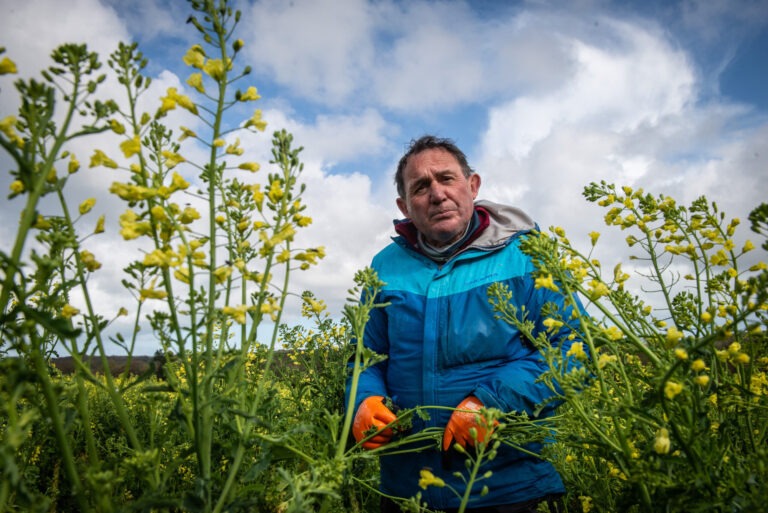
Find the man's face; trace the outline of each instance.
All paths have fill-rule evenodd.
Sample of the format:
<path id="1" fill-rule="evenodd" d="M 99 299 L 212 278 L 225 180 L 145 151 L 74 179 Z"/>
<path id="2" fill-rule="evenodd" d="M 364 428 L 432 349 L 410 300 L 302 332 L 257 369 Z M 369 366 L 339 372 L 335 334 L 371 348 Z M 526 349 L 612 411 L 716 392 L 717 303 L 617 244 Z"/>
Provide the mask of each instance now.
<path id="1" fill-rule="evenodd" d="M 432 246 L 444 247 L 458 240 L 463 234 L 473 214 L 474 203 L 480 184 L 480 177 L 476 174 L 465 177 L 457 160 L 451 153 L 440 148 L 426 150 L 409 157 L 403 175 L 405 198 L 396 199 L 399 210 L 407 217 L 411 219 L 417 229 Z"/>

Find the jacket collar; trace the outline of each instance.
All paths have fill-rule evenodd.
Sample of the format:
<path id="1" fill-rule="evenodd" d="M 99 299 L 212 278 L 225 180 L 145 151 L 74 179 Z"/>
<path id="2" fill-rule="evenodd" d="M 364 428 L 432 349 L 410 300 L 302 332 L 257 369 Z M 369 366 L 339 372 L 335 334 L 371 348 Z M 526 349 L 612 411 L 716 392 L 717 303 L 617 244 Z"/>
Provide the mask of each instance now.
<path id="1" fill-rule="evenodd" d="M 461 247 L 456 250 L 455 255 L 469 248 L 475 248 L 487 251 L 507 244 L 517 234 L 527 232 L 538 227 L 536 223 L 525 213 L 520 208 L 499 204 L 485 200 L 480 200 L 475 203 L 475 212 L 478 217 L 478 226 Z M 410 219 L 394 220 L 394 227 L 399 237 L 394 237 L 395 242 L 423 254 L 418 241 L 418 232 Z"/>

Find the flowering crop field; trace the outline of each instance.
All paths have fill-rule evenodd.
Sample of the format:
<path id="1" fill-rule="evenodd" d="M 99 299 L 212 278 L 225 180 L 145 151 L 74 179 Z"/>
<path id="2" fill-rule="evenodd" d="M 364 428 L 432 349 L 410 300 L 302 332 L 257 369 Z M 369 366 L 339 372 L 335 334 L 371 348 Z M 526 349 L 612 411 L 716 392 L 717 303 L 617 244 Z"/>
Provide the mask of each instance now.
<path id="1" fill-rule="evenodd" d="M 52 51 L 52 65 L 37 78 L 15 82 L 21 105 L 17 114 L 0 113 L 0 145 L 13 163 L 10 197 L 24 204 L 15 238 L 0 258 L 0 511 L 378 512 L 378 457 L 390 452 L 439 448 L 443 429 L 407 430 L 413 415 L 429 415 L 430 405 L 399 411 L 394 442 L 368 452 L 351 438 L 352 413 L 345 403 L 345 385 L 354 399 L 360 372 L 383 359 L 362 346 L 364 326 L 382 284 L 370 269 L 359 270 L 338 321 L 310 291 L 301 294 L 305 325 L 289 326 L 281 321 L 293 274 L 312 268 L 326 254 L 323 247 L 297 248 L 294 237 L 313 221 L 304 214 L 301 150 L 285 130 L 273 133 L 270 166 L 244 160 L 237 131 L 265 131 L 260 109 L 229 127 L 230 113 L 260 100 L 256 86 L 245 84 L 251 69 L 239 66 L 238 55 L 246 42 L 236 37 L 239 13 L 225 4 L 192 0 L 189 26 L 200 38 L 183 57 L 193 98 L 170 87 L 150 111 L 141 111 L 151 80 L 142 73 L 148 63 L 135 44 L 122 44 L 107 57 L 105 73 L 99 56 L 83 45 L 67 44 Z M 765 333 L 768 307 L 768 204 L 756 205 L 747 223 L 728 218 L 703 196 L 685 207 L 670 197 L 597 182 L 584 188 L 585 199 L 604 207 L 607 229 L 623 231 L 633 254 L 633 275 L 620 264 L 606 270 L 591 254 L 602 236 L 592 231 L 585 253 L 559 227 L 525 237 L 522 247 L 536 262 L 536 286 L 563 292 L 569 304 L 578 295 L 588 306 L 589 316 L 565 317 L 553 305 L 545 305 L 546 321 L 536 326 L 511 305 L 509 290 L 495 286 L 488 289 L 489 305 L 539 349 L 550 369 L 539 378 L 555 391 L 557 414 L 545 419 L 490 409 L 480 412 L 499 427 L 467 457 L 465 490 L 449 490 L 462 499 L 460 512 L 472 507 L 466 489 L 485 487 L 483 466 L 503 443 L 529 453 L 531 445 L 546 441 L 542 457 L 554 462 L 566 483 L 568 512 L 766 511 L 768 492 L 768 339 Z M 64 191 L 69 175 L 105 170 L 117 177 L 108 190 L 126 205 L 119 222 L 126 249 L 141 245 L 119 281 L 136 308 L 108 315 L 98 310 L 88 280 L 103 267 L 88 245 L 106 229 L 103 216 L 93 220 L 94 198 L 72 206 Z M 134 354 L 142 318 L 162 349 L 152 360 Z M 548 337 L 568 322 L 580 325 L 578 338 L 564 355 Z M 205 132 L 164 124 L 177 108 L 197 118 Z M 125 98 L 106 101 L 96 93 L 109 75 L 122 86 Z M 87 156 L 74 153 L 99 133 L 120 139 L 114 147 L 92 148 Z M 436 469 L 424 469 L 414 478 L 423 488 L 446 485 Z M 115 319 L 133 315 L 133 332 L 107 338 Z M 429 511 L 419 496 L 397 499 L 405 511 Z M 16 74 L 16 63 L 0 47 L 0 74 Z M 108 344 L 122 347 L 123 368 L 109 366 Z M 734 243 L 739 229 L 750 229 L 757 242 Z M 57 213 L 43 215 L 38 208 L 42 199 L 57 204 Z M 65 373 L 54 364 L 53 355 L 66 356 L 71 366 Z M 263 328 L 264 319 L 274 327 L 264 343 Z M 252 173 L 268 175 L 254 184 Z"/>

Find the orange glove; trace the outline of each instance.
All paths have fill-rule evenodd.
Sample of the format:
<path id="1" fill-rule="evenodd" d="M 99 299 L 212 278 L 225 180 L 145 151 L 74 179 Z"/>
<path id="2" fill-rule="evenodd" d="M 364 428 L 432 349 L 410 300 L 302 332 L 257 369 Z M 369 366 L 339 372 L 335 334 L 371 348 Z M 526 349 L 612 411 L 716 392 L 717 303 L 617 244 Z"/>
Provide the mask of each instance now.
<path id="1" fill-rule="evenodd" d="M 391 440 L 393 433 L 391 428 L 383 429 L 386 425 L 397 420 L 396 415 L 384 405 L 384 397 L 380 396 L 370 396 L 363 400 L 359 407 L 354 419 L 352 429 L 354 438 L 359 442 L 367 437 L 371 432 L 371 427 L 377 431 L 376 435 L 363 442 L 362 447 L 366 449 L 376 449 L 386 444 Z"/>
<path id="2" fill-rule="evenodd" d="M 483 418 L 478 412 L 484 405 L 476 396 L 469 396 L 461 402 L 451 416 L 445 429 L 443 440 L 443 451 L 448 451 L 452 446 L 454 442 L 466 448 L 467 444 L 474 446 L 475 442 L 470 433 L 470 428 L 475 428 L 477 434 L 476 441 L 483 442 L 493 431 L 493 426 L 489 429 Z"/>

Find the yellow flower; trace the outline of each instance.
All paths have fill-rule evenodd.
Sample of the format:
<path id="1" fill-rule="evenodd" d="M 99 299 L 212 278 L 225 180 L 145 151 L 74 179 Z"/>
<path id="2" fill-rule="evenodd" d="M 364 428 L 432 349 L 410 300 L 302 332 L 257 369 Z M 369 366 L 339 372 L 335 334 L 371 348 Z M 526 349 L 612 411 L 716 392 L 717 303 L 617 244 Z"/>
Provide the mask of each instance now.
<path id="1" fill-rule="evenodd" d="M 119 135 L 120 135 L 124 134 L 126 130 L 123 124 L 118 121 L 115 119 L 111 119 L 109 123 L 110 127 L 111 130 L 115 133 Z"/>
<path id="2" fill-rule="evenodd" d="M 43 216 L 38 214 L 38 215 L 33 225 L 34 228 L 41 230 L 46 230 L 51 228 L 52 226 L 50 222 L 44 217 Z"/>
<path id="3" fill-rule="evenodd" d="M 239 98 L 239 100 L 244 102 L 249 101 L 255 101 L 261 98 L 257 91 L 256 87 L 250 86 Z"/>
<path id="4" fill-rule="evenodd" d="M 422 469 L 420 472 L 419 486 L 425 490 L 430 486 L 441 487 L 445 487 L 445 481 L 435 475 L 427 469 Z"/>
<path id="5" fill-rule="evenodd" d="M 547 275 L 540 276 L 536 278 L 534 284 L 535 288 L 545 288 L 557 292 L 560 290 L 554 282 L 552 276 L 549 274 L 545 274 Z"/>
<path id="6" fill-rule="evenodd" d="M 592 498 L 588 496 L 579 496 L 579 499 L 581 503 L 582 509 L 582 513 L 589 513 L 592 509 Z"/>
<path id="7" fill-rule="evenodd" d="M 155 189 L 136 185 L 117 182 L 114 182 L 110 187 L 109 191 L 114 194 L 127 201 L 136 201 L 148 199 L 157 195 L 158 191 Z"/>
<path id="8" fill-rule="evenodd" d="M 657 433 L 654 443 L 654 451 L 659 454 L 668 454 L 670 450 L 671 446 L 671 442 L 669 438 L 669 434 L 667 428 L 660 428 Z"/>
<path id="9" fill-rule="evenodd" d="M 222 312 L 224 315 L 232 317 L 238 324 L 244 325 L 246 321 L 246 315 L 248 308 L 246 305 L 240 305 L 236 307 L 228 306 L 223 307 Z"/>
<path id="10" fill-rule="evenodd" d="M 248 128 L 252 126 L 256 128 L 257 130 L 262 131 L 266 130 L 267 123 L 262 120 L 262 112 L 260 109 L 256 109 L 252 117 L 245 123 L 244 127 Z"/>
<path id="11" fill-rule="evenodd" d="M 728 257 L 724 250 L 721 249 L 715 254 L 710 257 L 710 263 L 714 266 L 721 265 L 725 265 L 728 261 Z"/>
<path id="12" fill-rule="evenodd" d="M 228 266 L 223 266 L 218 268 L 214 272 L 214 279 L 217 284 L 221 284 L 231 275 L 232 271 L 232 267 Z"/>
<path id="13" fill-rule="evenodd" d="M 584 350 L 583 342 L 573 342 L 566 354 L 566 356 L 574 356 L 576 359 L 584 361 L 588 356 Z"/>
<path id="14" fill-rule="evenodd" d="M 607 295 L 611 292 L 610 291 L 606 284 L 599 280 L 591 280 L 589 284 L 589 295 L 590 299 L 594 300 Z"/>
<path id="15" fill-rule="evenodd" d="M 297 213 L 294 217 L 294 222 L 300 227 L 304 227 L 309 226 L 312 222 L 312 218 L 308 216 L 304 216 Z"/>
<path id="16" fill-rule="evenodd" d="M 224 78 L 225 74 L 225 67 L 224 62 L 220 59 L 210 59 L 203 65 L 202 69 L 205 73 L 218 82 L 220 82 Z M 227 70 L 231 67 L 229 62 L 227 64 Z"/>
<path id="17" fill-rule="evenodd" d="M 154 289 L 154 280 L 150 288 L 144 288 L 140 290 L 140 294 L 139 301 L 142 302 L 148 299 L 165 299 L 167 296 L 167 291 Z"/>
<path id="18" fill-rule="evenodd" d="M 0 132 L 4 133 L 9 139 L 12 142 L 19 148 L 24 148 L 24 141 L 17 133 L 15 128 L 17 123 L 17 119 L 13 116 L 8 116 L 0 120 Z"/>
<path id="19" fill-rule="evenodd" d="M 229 154 L 238 155 L 242 155 L 244 151 L 244 150 L 240 145 L 240 139 L 236 137 L 236 141 L 232 144 L 228 145 L 225 150 L 225 153 Z"/>
<path id="20" fill-rule="evenodd" d="M 589 233 L 591 244 L 593 247 L 596 243 L 600 235 L 600 233 L 595 231 L 593 231 Z"/>
<path id="21" fill-rule="evenodd" d="M 14 74 L 18 73 L 16 64 L 8 57 L 4 57 L 0 62 L 0 75 L 9 74 Z"/>
<path id="22" fill-rule="evenodd" d="M 668 347 L 672 347 L 676 344 L 683 338 L 684 334 L 680 331 L 674 326 L 671 326 L 667 332 L 665 339 Z"/>
<path id="23" fill-rule="evenodd" d="M 205 93 L 205 89 L 203 83 L 203 78 L 201 73 L 194 73 L 189 76 L 186 83 L 201 93 Z"/>
<path id="24" fill-rule="evenodd" d="M 697 359 L 691 363 L 691 370 L 695 372 L 699 372 L 704 370 L 706 369 L 706 365 L 703 359 Z"/>
<path id="25" fill-rule="evenodd" d="M 738 354 L 734 356 L 733 361 L 736 363 L 745 364 L 749 363 L 750 359 L 749 355 L 745 353 L 738 353 Z"/>
<path id="26" fill-rule="evenodd" d="M 4 133 L 10 137 L 10 133 L 14 133 L 15 128 L 14 128 L 17 122 L 17 118 L 14 116 L 8 116 L 0 120 L 0 132 Z"/>
<path id="27" fill-rule="evenodd" d="M 62 309 L 60 313 L 61 316 L 66 319 L 69 319 L 80 312 L 78 309 L 69 304 L 66 304 Z"/>
<path id="28" fill-rule="evenodd" d="M 69 174 L 73 174 L 78 171 L 80 167 L 80 163 L 79 162 L 74 155 L 71 155 L 70 160 L 68 164 L 68 172 Z"/>
<path id="29" fill-rule="evenodd" d="M 195 209 L 191 207 L 186 207 L 179 217 L 179 222 L 183 224 L 187 224 L 191 223 L 195 220 L 200 218 L 199 212 Z"/>
<path id="30" fill-rule="evenodd" d="M 94 233 L 96 234 L 104 232 L 105 219 L 105 215 L 101 215 L 98 219 L 96 225 L 94 229 Z"/>
<path id="31" fill-rule="evenodd" d="M 182 267 L 175 270 L 174 273 L 174 277 L 178 280 L 186 284 L 190 284 L 190 273 L 188 267 Z"/>
<path id="32" fill-rule="evenodd" d="M 197 134 L 193 131 L 188 128 L 181 126 L 180 129 L 182 131 L 182 135 L 179 137 L 179 141 L 182 141 L 188 138 L 197 138 Z"/>
<path id="33" fill-rule="evenodd" d="M 192 113 L 197 115 L 198 111 L 196 104 L 186 95 L 183 95 L 178 93 L 176 88 L 169 88 L 167 93 L 169 97 L 173 99 L 178 105 Z"/>
<path id="34" fill-rule="evenodd" d="M 622 339 L 624 335 L 622 331 L 618 327 L 614 326 L 610 326 L 605 332 L 607 337 L 612 341 L 616 341 Z"/>
<path id="35" fill-rule="evenodd" d="M 674 352 L 676 358 L 680 360 L 684 360 L 688 359 L 688 354 L 686 350 L 681 348 L 677 348 Z"/>
<path id="36" fill-rule="evenodd" d="M 288 249 L 284 249 L 279 255 L 277 255 L 276 259 L 278 263 L 284 263 L 290 260 L 291 254 L 289 250 Z"/>
<path id="37" fill-rule="evenodd" d="M 309 310 L 315 314 L 319 314 L 323 312 L 326 308 L 325 302 L 321 300 L 316 300 L 309 298 L 307 300 Z"/>
<path id="38" fill-rule="evenodd" d="M 259 170 L 261 165 L 255 162 L 244 162 L 246 163 L 242 163 L 237 167 L 240 169 L 246 170 L 251 172 L 255 172 Z"/>
<path id="39" fill-rule="evenodd" d="M 158 222 L 166 221 L 168 217 L 164 207 L 160 205 L 155 205 L 150 209 L 150 213 L 153 219 Z"/>
<path id="40" fill-rule="evenodd" d="M 183 190 L 187 189 L 191 184 L 185 180 L 181 175 L 174 171 L 172 178 L 171 185 L 171 189 L 174 191 L 179 190 Z"/>
<path id="41" fill-rule="evenodd" d="M 120 147 L 125 157 L 128 158 L 140 152 L 141 148 L 141 142 L 139 136 L 135 135 L 133 138 L 125 140 L 121 143 L 120 142 Z"/>
<path id="42" fill-rule="evenodd" d="M 186 159 L 184 157 L 177 153 L 166 150 L 163 150 L 161 153 L 165 159 L 165 163 L 168 169 L 172 169 L 180 163 L 185 162 Z"/>
<path id="43" fill-rule="evenodd" d="M 96 202 L 96 198 L 89 198 L 82 202 L 79 206 L 79 212 L 82 216 L 83 215 L 87 213 L 92 209 Z"/>
<path id="44" fill-rule="evenodd" d="M 194 114 L 199 113 L 196 104 L 186 95 L 179 94 L 176 88 L 170 87 L 167 91 L 167 95 L 161 98 L 161 106 L 158 111 L 158 116 L 166 115 L 167 111 L 175 109 L 177 104 Z"/>
<path id="45" fill-rule="evenodd" d="M 83 250 L 80 254 L 81 259 L 83 264 L 88 271 L 92 272 L 100 268 L 102 264 L 96 260 L 94 255 L 88 250 Z"/>
<path id="46" fill-rule="evenodd" d="M 171 255 L 160 249 L 156 249 L 151 252 L 146 254 L 143 261 L 143 265 L 149 267 L 168 267 L 171 262 Z"/>
<path id="47" fill-rule="evenodd" d="M 553 318 L 548 318 L 543 321 L 543 325 L 547 328 L 548 331 L 552 331 L 556 330 L 565 324 L 563 322 Z"/>
<path id="48" fill-rule="evenodd" d="M 710 379 L 711 378 L 707 375 L 701 375 L 694 377 L 693 381 L 697 384 L 703 387 L 707 385 L 709 383 Z"/>
<path id="49" fill-rule="evenodd" d="M 13 194 L 19 194 L 25 191 L 25 187 L 23 183 L 23 182 L 19 180 L 14 180 L 10 185 L 10 189 Z"/>
<path id="50" fill-rule="evenodd" d="M 166 96 L 161 98 L 161 105 L 158 110 L 158 117 L 163 116 L 169 111 L 176 108 L 176 102 L 172 97 Z"/>
<path id="51" fill-rule="evenodd" d="M 664 388 L 664 393 L 667 398 L 671 400 L 682 392 L 684 386 L 674 381 L 667 381 Z"/>
<path id="52" fill-rule="evenodd" d="M 118 166 L 117 163 L 107 156 L 102 150 L 96 149 L 92 155 L 89 167 L 91 168 L 99 166 L 103 166 L 108 168 L 117 169 Z"/>
<path id="53" fill-rule="evenodd" d="M 205 61 L 205 51 L 200 45 L 196 44 L 189 49 L 182 59 L 184 63 L 195 68 L 202 69 Z"/>
<path id="54" fill-rule="evenodd" d="M 136 213 L 129 209 L 121 215 L 119 220 L 121 228 L 121 234 L 125 240 L 131 240 L 147 233 L 151 230 L 151 225 L 147 222 L 138 221 L 138 216 Z"/>
<path id="55" fill-rule="evenodd" d="M 598 368 L 603 368 L 610 363 L 617 361 L 617 357 L 615 355 L 603 353 L 604 354 L 601 354 L 598 360 Z"/>

